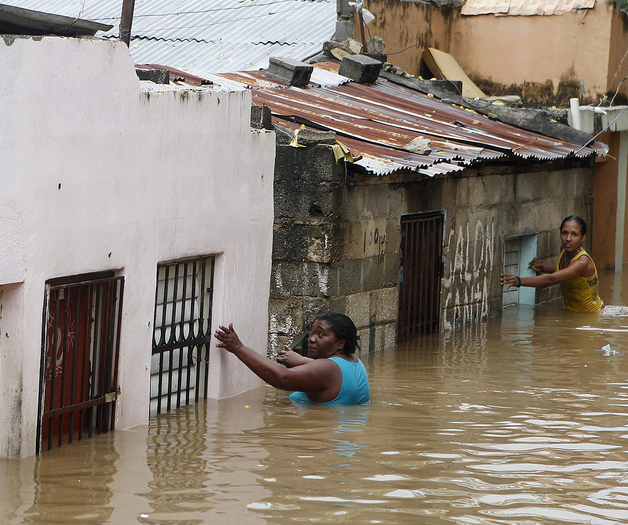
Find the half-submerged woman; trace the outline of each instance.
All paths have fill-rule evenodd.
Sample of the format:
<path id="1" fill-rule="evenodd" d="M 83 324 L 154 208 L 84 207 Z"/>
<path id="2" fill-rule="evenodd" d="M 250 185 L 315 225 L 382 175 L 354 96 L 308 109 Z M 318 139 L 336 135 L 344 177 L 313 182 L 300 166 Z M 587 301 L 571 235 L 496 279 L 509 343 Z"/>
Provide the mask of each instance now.
<path id="1" fill-rule="evenodd" d="M 520 277 L 505 273 L 501 277 L 501 284 L 512 286 L 545 287 L 560 283 L 565 309 L 580 312 L 596 312 L 603 308 L 603 303 L 598 294 L 598 275 L 596 267 L 591 257 L 582 247 L 586 234 L 587 229 L 585 221 L 578 216 L 572 215 L 563 220 L 560 229 L 562 247 L 556 268 L 543 266 L 541 259 L 535 257 L 530 263 L 530 267 L 541 275 L 529 277 Z"/>
<path id="2" fill-rule="evenodd" d="M 228 328 L 221 325 L 214 335 L 220 342 L 217 346 L 232 353 L 259 377 L 272 386 L 282 390 L 295 391 L 288 397 L 295 401 L 340 405 L 362 404 L 370 401 L 368 378 L 364 365 L 355 354 L 357 347 L 357 330 L 352 320 L 344 314 L 336 313 L 324 313 L 316 317 L 308 337 L 308 357 L 303 356 L 285 346 L 275 362 L 243 345 L 230 323 Z"/>

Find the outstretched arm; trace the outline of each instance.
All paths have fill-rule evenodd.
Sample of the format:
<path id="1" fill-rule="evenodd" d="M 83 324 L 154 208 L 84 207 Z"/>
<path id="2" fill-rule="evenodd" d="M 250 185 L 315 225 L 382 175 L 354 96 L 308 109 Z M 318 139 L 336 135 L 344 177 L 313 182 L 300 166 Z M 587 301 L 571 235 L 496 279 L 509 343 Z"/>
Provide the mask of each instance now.
<path id="1" fill-rule="evenodd" d="M 228 328 L 221 325 L 215 333 L 215 337 L 220 341 L 216 346 L 225 349 L 234 355 L 259 377 L 272 386 L 284 390 L 322 393 L 335 387 L 342 382 L 342 375 L 338 366 L 334 363 L 326 359 L 309 360 L 300 365 L 288 368 L 254 351 L 242 343 L 233 328 L 231 323 Z"/>
<path id="2" fill-rule="evenodd" d="M 553 272 L 530 277 L 518 277 L 511 274 L 501 274 L 500 284 L 504 285 L 508 285 L 509 288 L 515 286 L 515 287 L 522 286 L 541 288 L 568 281 L 574 277 L 585 274 L 588 268 L 588 260 L 585 256 L 573 261 L 567 268 Z"/>

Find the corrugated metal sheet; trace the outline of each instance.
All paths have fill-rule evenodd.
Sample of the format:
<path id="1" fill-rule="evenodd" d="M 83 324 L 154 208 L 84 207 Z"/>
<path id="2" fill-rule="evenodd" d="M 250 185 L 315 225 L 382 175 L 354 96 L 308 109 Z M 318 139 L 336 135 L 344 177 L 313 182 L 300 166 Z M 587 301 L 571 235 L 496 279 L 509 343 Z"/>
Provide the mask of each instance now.
<path id="1" fill-rule="evenodd" d="M 45 13 L 35 10 L 0 4 L 0 24 L 2 32 L 18 31 L 22 34 L 36 35 L 49 34 L 68 36 L 75 36 L 84 35 L 92 36 L 99 31 L 107 31 L 113 27 L 107 24 L 101 24 L 96 22 L 83 20 L 79 18 Z"/>
<path id="2" fill-rule="evenodd" d="M 220 72 L 249 70 L 268 66 L 268 56 L 288 57 L 302 60 L 320 52 L 325 41 L 330 39 L 335 31 L 336 21 L 336 0 L 136 0 L 130 50 L 136 64 L 157 63 L 198 72 Z M 107 37 L 117 37 L 123 0 L 22 0 L 10 0 L 10 5 L 62 15 L 115 25 L 112 30 L 97 35 Z"/>
<path id="3" fill-rule="evenodd" d="M 462 15 L 479 15 L 488 14 L 518 16 L 551 15 L 561 15 L 568 12 L 580 9 L 589 9 L 593 8 L 595 4 L 595 0 L 466 0 L 461 10 Z"/>
<path id="4" fill-rule="evenodd" d="M 514 160 L 547 161 L 565 159 L 570 157 L 583 158 L 595 154 L 592 149 L 559 141 L 498 122 L 463 108 L 444 103 L 415 90 L 398 85 L 381 78 L 374 85 L 363 85 L 352 82 L 326 87 L 311 83 L 307 88 L 295 88 L 266 77 L 264 70 L 212 76 L 213 80 L 219 84 L 221 77 L 231 83 L 237 81 L 252 88 L 253 103 L 270 106 L 275 122 L 288 129 L 297 130 L 302 124 L 314 129 L 332 130 L 336 132 L 338 140 L 347 146 L 355 157 L 361 157 L 355 163 L 374 174 L 381 175 L 410 170 L 429 176 L 450 174 L 485 162 Z M 402 148 L 419 136 L 430 141 L 431 151 L 423 155 L 410 152 Z M 329 64 L 320 66 L 330 70 Z"/>

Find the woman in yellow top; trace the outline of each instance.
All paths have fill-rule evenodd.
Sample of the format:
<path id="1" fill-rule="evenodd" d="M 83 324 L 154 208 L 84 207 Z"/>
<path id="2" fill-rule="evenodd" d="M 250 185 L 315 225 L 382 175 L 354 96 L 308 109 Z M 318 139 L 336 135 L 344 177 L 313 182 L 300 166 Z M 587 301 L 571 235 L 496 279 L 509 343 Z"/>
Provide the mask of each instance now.
<path id="1" fill-rule="evenodd" d="M 580 312 L 597 312 L 603 307 L 603 303 L 598 294 L 598 274 L 593 260 L 582 247 L 583 242 L 586 236 L 586 223 L 582 218 L 573 215 L 564 219 L 560 228 L 562 244 L 562 248 L 556 268 L 543 266 L 541 259 L 535 257 L 528 266 L 541 275 L 530 277 L 520 277 L 504 273 L 501 277 L 501 284 L 512 286 L 544 287 L 560 283 L 565 309 Z"/>

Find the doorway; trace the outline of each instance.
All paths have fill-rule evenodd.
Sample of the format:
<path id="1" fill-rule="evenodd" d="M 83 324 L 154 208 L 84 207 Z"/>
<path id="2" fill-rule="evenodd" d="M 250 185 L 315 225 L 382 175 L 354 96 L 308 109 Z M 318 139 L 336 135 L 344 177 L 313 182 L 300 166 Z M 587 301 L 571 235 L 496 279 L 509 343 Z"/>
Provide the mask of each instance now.
<path id="1" fill-rule="evenodd" d="M 442 253 L 442 244 L 444 215 L 439 212 L 402 216 L 401 223 L 399 294 L 398 341 L 400 343 L 424 335 L 438 332 L 440 317 L 440 302 L 441 280 L 443 268 Z"/>

